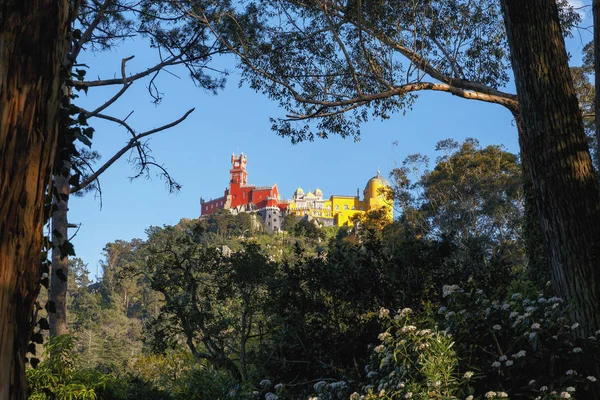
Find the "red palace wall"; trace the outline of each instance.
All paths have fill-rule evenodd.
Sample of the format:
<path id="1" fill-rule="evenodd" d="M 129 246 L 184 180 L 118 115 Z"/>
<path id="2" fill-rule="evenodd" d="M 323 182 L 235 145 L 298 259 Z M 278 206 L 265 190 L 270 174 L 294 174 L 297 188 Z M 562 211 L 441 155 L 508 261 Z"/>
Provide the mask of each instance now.
<path id="1" fill-rule="evenodd" d="M 246 164 L 246 157 L 242 154 L 237 158 L 232 155 L 232 168 L 230 171 L 230 182 L 228 187 L 225 191 L 223 197 L 205 202 L 201 204 L 201 215 L 209 215 L 219 209 L 223 209 L 229 195 L 231 195 L 231 201 L 230 208 L 235 208 L 244 205 L 254 204 L 257 209 L 280 206 L 278 203 L 279 193 L 276 185 L 266 187 L 244 186 L 247 177 Z"/>
<path id="2" fill-rule="evenodd" d="M 226 197 L 222 197 L 209 201 L 205 202 L 201 204 L 201 215 L 207 215 L 211 214 L 217 210 L 219 209 L 223 209 L 225 203 Z"/>

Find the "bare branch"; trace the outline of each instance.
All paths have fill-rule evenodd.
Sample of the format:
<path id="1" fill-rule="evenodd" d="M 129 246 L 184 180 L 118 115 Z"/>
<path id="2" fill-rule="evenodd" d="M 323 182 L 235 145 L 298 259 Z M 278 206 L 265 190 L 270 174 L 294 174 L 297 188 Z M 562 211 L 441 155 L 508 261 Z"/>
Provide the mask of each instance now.
<path id="1" fill-rule="evenodd" d="M 131 82 L 143 78 L 160 70 L 166 66 L 182 64 L 187 62 L 181 59 L 184 55 L 183 53 L 176 56 L 168 58 L 152 67 L 142 72 L 133 75 L 127 78 L 129 82 Z M 84 86 L 90 87 L 103 86 L 115 85 L 124 83 L 122 79 L 114 78 L 115 79 L 110 79 L 91 81 L 85 81 L 77 84 Z"/>
<path id="2" fill-rule="evenodd" d="M 184 121 L 196 108 L 192 108 L 185 113 L 182 117 L 170 123 L 154 129 L 138 134 L 124 121 L 114 117 L 101 114 L 97 114 L 96 117 L 112 121 L 121 125 L 127 129 L 133 136 L 126 145 L 122 148 L 83 182 L 77 186 L 71 188 L 71 193 L 74 193 L 84 188 L 99 177 L 101 174 L 125 154 L 129 150 L 139 146 L 140 144 L 140 140 L 146 137 L 173 127 Z M 80 109 L 82 112 L 89 113 L 86 110 Z M 160 167 L 160 168 L 165 173 L 164 168 Z M 151 163 L 152 165 L 156 165 L 155 163 Z"/>
<path id="3" fill-rule="evenodd" d="M 123 59 L 121 67 L 122 75 L 123 88 L 110 99 L 101 106 L 87 115 L 88 118 L 93 117 L 108 107 L 124 94 L 127 89 L 132 85 L 132 82 L 128 82 L 126 75 L 125 66 L 126 62 L 134 58 L 134 55 Z"/>

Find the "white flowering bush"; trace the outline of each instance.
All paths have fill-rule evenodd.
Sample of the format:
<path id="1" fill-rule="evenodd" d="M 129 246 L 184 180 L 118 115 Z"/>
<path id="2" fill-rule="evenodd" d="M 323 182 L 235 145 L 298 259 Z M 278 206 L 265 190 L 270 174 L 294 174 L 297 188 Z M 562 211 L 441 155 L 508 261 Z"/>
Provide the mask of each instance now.
<path id="1" fill-rule="evenodd" d="M 404 309 L 392 318 L 385 312 L 380 312 L 380 317 L 386 320 L 389 329 L 379 335 L 380 344 L 374 347 L 371 362 L 366 367 L 367 384 L 363 388 L 363 395 L 355 395 L 355 399 L 401 399 L 405 398 L 422 399 L 445 399 L 469 396 L 473 390 L 469 383 L 475 374 L 470 371 L 460 374 L 458 370 L 459 362 L 455 351 L 452 336 L 431 327 L 431 323 L 419 321 L 409 309 Z"/>
<path id="2" fill-rule="evenodd" d="M 600 332 L 585 339 L 574 339 L 580 324 L 568 322 L 566 305 L 560 298 L 547 296 L 540 292 L 536 298 L 526 298 L 520 293 L 510 293 L 505 301 L 491 300 L 471 283 L 470 287 L 452 291 L 445 296 L 446 305 L 435 313 L 439 328 L 452 335 L 459 361 L 459 369 L 477 371 L 474 383 L 475 393 L 485 393 L 485 398 L 501 398 L 505 392 L 510 398 L 552 399 L 586 397 L 585 394 L 600 391 L 593 365 L 600 355 L 598 343 Z"/>
<path id="3" fill-rule="evenodd" d="M 313 385 L 314 396 L 309 397 L 309 400 L 346 400 L 352 397 L 350 393 L 350 387 L 347 382 L 343 381 L 333 381 L 335 382 L 321 380 L 317 382 Z"/>

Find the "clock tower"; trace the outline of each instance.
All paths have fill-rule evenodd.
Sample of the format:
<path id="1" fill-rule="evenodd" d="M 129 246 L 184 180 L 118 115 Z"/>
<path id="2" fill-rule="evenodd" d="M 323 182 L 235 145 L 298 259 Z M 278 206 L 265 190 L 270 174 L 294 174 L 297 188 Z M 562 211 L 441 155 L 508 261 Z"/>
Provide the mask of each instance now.
<path id="1" fill-rule="evenodd" d="M 247 185 L 247 173 L 246 168 L 247 158 L 242 152 L 237 159 L 233 153 L 231 159 L 232 167 L 230 171 L 230 184 L 235 185 L 239 187 L 243 187 Z"/>

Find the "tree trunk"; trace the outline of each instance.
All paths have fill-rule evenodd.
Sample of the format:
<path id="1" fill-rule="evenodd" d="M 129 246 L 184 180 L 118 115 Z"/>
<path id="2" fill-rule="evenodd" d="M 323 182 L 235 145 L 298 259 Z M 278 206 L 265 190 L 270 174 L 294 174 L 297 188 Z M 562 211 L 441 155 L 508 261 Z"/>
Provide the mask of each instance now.
<path id="1" fill-rule="evenodd" d="M 597 183 L 584 132 L 581 113 L 574 90 L 558 16 L 558 10 L 554 0 L 501 0 L 519 102 L 519 115 L 522 126 L 519 138 L 522 154 L 527 160 L 541 226 L 552 269 L 552 280 L 555 291 L 573 306 L 571 314 L 572 322 L 580 323 L 580 328 L 573 333 L 583 338 L 592 335 L 600 327 L 600 323 L 596 270 L 599 265 L 598 252 L 600 248 L 600 215 Z"/>
<path id="2" fill-rule="evenodd" d="M 593 33 L 594 70 L 595 80 L 594 84 L 595 90 L 594 98 L 595 132 L 594 131 L 596 142 L 595 154 L 598 174 L 600 174 L 600 59 L 599 61 L 600 53 L 600 0 L 593 0 L 592 4 L 593 20 Z"/>
<path id="3" fill-rule="evenodd" d="M 57 135 L 57 125 L 61 92 L 61 69 L 66 56 L 68 19 L 68 0 L 3 0 L 0 4 L 0 370 L 0 400 L 26 398 L 25 357 L 32 330 L 31 318 L 40 282 L 40 255 L 43 237 L 45 191 L 50 181 Z"/>
<path id="4" fill-rule="evenodd" d="M 536 195 L 532 184 L 531 177 L 530 166 L 527 157 L 521 153 L 521 162 L 523 174 L 522 181 L 524 198 L 523 237 L 527 262 L 527 278 L 542 288 L 547 281 L 551 280 L 551 265 L 549 261 L 540 224 L 540 219 L 537 211 L 536 202 Z M 516 110 L 511 110 L 515 119 L 519 137 L 522 135 L 522 123 Z"/>
<path id="5" fill-rule="evenodd" d="M 63 161 L 62 168 L 54 176 L 53 188 L 55 192 L 54 196 L 52 220 L 53 243 L 52 256 L 52 262 L 49 295 L 49 300 L 55 303 L 56 313 L 49 313 L 50 333 L 51 338 L 68 333 L 66 304 L 68 284 L 69 262 L 68 254 L 63 254 L 58 246 L 62 245 L 68 238 L 68 203 L 70 191 L 70 187 L 69 183 L 71 166 L 69 162 Z"/>

